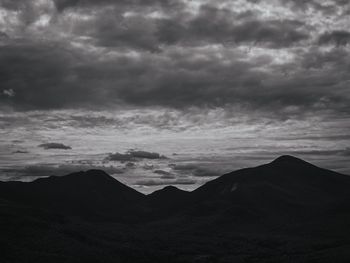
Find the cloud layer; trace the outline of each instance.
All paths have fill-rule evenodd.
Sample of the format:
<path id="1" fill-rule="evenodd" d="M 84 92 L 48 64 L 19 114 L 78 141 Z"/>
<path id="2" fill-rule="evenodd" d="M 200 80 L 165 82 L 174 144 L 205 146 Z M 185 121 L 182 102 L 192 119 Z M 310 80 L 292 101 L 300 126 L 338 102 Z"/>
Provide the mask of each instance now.
<path id="1" fill-rule="evenodd" d="M 349 93 L 347 88 L 349 81 L 349 22 L 345 14 L 349 8 L 348 2 L 332 0 L 326 3 L 315 1 L 302 2 L 289 0 L 261 1 L 217 1 L 213 2 L 199 1 L 98 1 L 40 0 L 18 1 L 2 1 L 1 8 L 4 17 L 0 22 L 3 29 L 1 35 L 0 64 L 2 94 L 0 98 L 2 104 L 15 109 L 28 109 L 101 108 L 158 106 L 171 108 L 204 107 L 232 105 L 269 112 L 333 111 L 337 113 L 349 113 Z"/>
<path id="2" fill-rule="evenodd" d="M 152 159 L 150 160 L 159 159 L 163 159 L 167 158 L 165 156 L 155 152 L 151 152 L 135 150 L 131 150 L 123 154 L 121 153 L 111 153 L 106 159 L 106 160 L 113 161 L 123 161 L 121 162 L 130 161 L 135 161 L 145 159 Z"/>
<path id="3" fill-rule="evenodd" d="M 0 169 L 22 167 L 22 174 L 43 174 L 49 171 L 46 167 L 67 171 L 65 164 L 71 168 L 82 160 L 87 160 L 87 165 L 102 166 L 107 164 L 129 184 L 151 189 L 164 184 L 176 183 L 190 189 L 223 172 L 264 162 L 283 154 L 293 154 L 347 173 L 349 168 L 350 68 L 350 2 L 345 0 L 239 0 L 235 1 L 223 0 L 117 0 L 0 0 L 0 128 Z M 33 168 L 36 163 L 40 172 Z"/>
<path id="4" fill-rule="evenodd" d="M 44 143 L 37 146 L 45 149 L 47 150 L 50 149 L 59 149 L 66 150 L 73 149 L 69 146 L 65 145 L 61 143 Z"/>

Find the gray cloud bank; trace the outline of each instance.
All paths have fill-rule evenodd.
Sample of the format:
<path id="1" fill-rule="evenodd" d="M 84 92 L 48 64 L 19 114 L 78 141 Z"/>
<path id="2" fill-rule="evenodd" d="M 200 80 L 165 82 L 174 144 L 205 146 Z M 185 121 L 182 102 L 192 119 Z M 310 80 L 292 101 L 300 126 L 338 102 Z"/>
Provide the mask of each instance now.
<path id="1" fill-rule="evenodd" d="M 0 82 L 2 90 L 1 103 L 11 108 L 23 110 L 32 109 L 97 108 L 134 106 L 139 107 L 143 106 L 179 108 L 239 105 L 248 109 L 294 115 L 303 111 L 349 113 L 350 97 L 348 90 L 350 59 L 348 21 L 344 12 L 349 9 L 349 2 L 331 0 L 325 4 L 318 1 L 295 1 L 291 0 L 269 1 L 240 1 L 240 5 L 226 1 L 203 4 L 196 1 L 194 6 L 185 1 L 72 1 L 49 1 L 45 4 L 35 0 L 27 1 L 1 1 L 2 10 L 8 19 L 3 20 L 0 55 Z M 329 27 L 320 17 L 320 13 L 331 22 Z M 268 9 L 271 13 L 264 13 L 263 8 Z"/>
<path id="2" fill-rule="evenodd" d="M 45 149 L 47 150 L 50 149 L 59 149 L 66 150 L 73 149 L 69 146 L 65 145 L 61 143 L 44 143 L 37 146 Z"/>
<path id="3" fill-rule="evenodd" d="M 109 155 L 106 159 L 106 160 L 113 161 L 119 161 L 123 162 L 128 161 L 135 161 L 145 159 L 166 159 L 166 157 L 165 156 L 155 152 L 139 151 L 135 150 L 131 150 L 127 152 L 123 154 L 124 153 L 117 153 L 119 152 L 109 154 Z"/>

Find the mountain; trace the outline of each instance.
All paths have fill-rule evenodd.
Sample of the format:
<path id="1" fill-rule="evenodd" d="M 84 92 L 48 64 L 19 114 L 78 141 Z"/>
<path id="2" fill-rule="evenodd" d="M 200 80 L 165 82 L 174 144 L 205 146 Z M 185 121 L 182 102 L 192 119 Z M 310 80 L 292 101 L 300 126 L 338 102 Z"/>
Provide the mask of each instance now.
<path id="1" fill-rule="evenodd" d="M 243 169 L 226 174 L 214 180 L 209 182 L 195 190 L 192 194 L 193 202 L 194 206 L 193 211 L 198 214 L 223 213 L 229 214 L 239 217 L 243 214 L 245 219 L 249 216 L 253 221 L 255 217 L 263 217 L 275 220 L 289 220 L 291 217 L 301 219 L 313 213 L 318 215 L 332 210 L 333 212 L 337 209 L 343 212 L 350 208 L 350 177 L 331 171 L 317 167 L 300 159 L 290 156 L 281 156 L 270 163 L 252 168 Z"/>
<path id="2" fill-rule="evenodd" d="M 304 217 L 312 213 L 317 214 L 326 213 L 330 210 L 340 212 L 349 208 L 350 192 L 350 177 L 331 171 L 317 167 L 307 162 L 292 156 L 281 156 L 270 163 L 256 167 L 238 170 L 224 175 L 205 184 L 192 192 L 183 191 L 173 186 L 168 186 L 146 196 L 121 183 L 101 170 L 92 170 L 74 173 L 65 176 L 42 178 L 29 183 L 17 182 L 0 182 L 0 198 L 54 211 L 58 213 L 88 217 L 102 218 L 125 219 L 129 220 L 133 217 L 140 219 L 144 216 L 155 220 L 157 216 L 163 217 L 172 216 L 176 214 L 203 216 L 217 215 L 228 217 L 232 216 L 237 219 L 253 220 L 257 217 L 270 218 L 274 220 L 287 220 L 291 217 Z"/>
<path id="3" fill-rule="evenodd" d="M 12 182 L 0 182 L 0 246 L 2 250 L 2 262 L 131 262 L 135 263 L 152 262 L 186 263 L 197 262 L 205 263 L 223 262 L 350 262 L 350 177 L 318 167 L 292 156 L 282 156 L 269 163 L 255 167 L 243 169 L 228 173 L 209 182 L 189 193 L 172 186 L 168 186 L 149 195 L 144 195 L 121 183 L 102 171 L 96 170 L 74 173 L 61 177 L 50 177 L 37 180 L 30 183 Z"/>
<path id="4" fill-rule="evenodd" d="M 177 213 L 184 208 L 184 206 L 189 199 L 190 199 L 191 193 L 187 191 L 182 190 L 174 186 L 167 186 L 162 189 L 155 191 L 147 196 L 144 202 L 144 207 L 148 207 L 148 213 L 158 217 L 163 216 L 169 216 Z"/>
<path id="5" fill-rule="evenodd" d="M 300 159 L 290 156 L 281 156 L 270 163 L 256 167 L 243 169 L 226 174 L 201 186 L 193 192 L 197 199 L 220 198 L 236 198 L 240 195 L 245 195 L 249 199 L 257 199 L 257 195 L 275 193 L 281 197 L 292 197 L 294 201 L 304 204 L 317 204 L 339 198 L 344 198 L 349 196 L 348 191 L 350 184 L 350 177 L 328 170 L 317 167 Z"/>
<path id="6" fill-rule="evenodd" d="M 155 191 L 147 196 L 147 199 L 153 202 L 155 202 L 159 204 L 159 205 L 163 205 L 163 203 L 172 204 L 172 203 L 176 203 L 184 199 L 190 195 L 190 192 L 182 190 L 174 186 L 167 186 L 162 189 Z"/>
<path id="7" fill-rule="evenodd" d="M 0 182 L 0 198 L 13 201 L 20 203 L 61 213 L 68 215 L 99 218 L 128 218 L 131 212 L 136 212 L 133 206 L 142 199 L 144 195 L 116 180 L 103 171 L 99 170 L 91 170 L 84 172 L 79 172 L 59 177 L 53 176 L 46 178 L 41 178 L 29 183 L 17 182 Z"/>

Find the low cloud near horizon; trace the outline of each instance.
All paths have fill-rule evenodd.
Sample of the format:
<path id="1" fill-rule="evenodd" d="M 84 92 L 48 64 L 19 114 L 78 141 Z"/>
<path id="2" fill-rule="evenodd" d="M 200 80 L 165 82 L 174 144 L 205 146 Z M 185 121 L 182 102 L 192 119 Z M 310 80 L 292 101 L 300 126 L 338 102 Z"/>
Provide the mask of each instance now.
<path id="1" fill-rule="evenodd" d="M 61 143 L 44 143 L 37 146 L 45 149 L 47 150 L 50 149 L 57 149 L 68 150 L 73 149 L 69 146 L 65 145 Z"/>
<path id="2" fill-rule="evenodd" d="M 123 162 L 128 161 L 135 161 L 145 159 L 149 159 L 153 160 L 158 159 L 166 159 L 167 157 L 158 153 L 154 152 L 143 151 L 139 150 L 130 150 L 125 153 L 117 153 L 119 152 L 109 154 L 106 160 L 111 161 L 119 161 Z"/>

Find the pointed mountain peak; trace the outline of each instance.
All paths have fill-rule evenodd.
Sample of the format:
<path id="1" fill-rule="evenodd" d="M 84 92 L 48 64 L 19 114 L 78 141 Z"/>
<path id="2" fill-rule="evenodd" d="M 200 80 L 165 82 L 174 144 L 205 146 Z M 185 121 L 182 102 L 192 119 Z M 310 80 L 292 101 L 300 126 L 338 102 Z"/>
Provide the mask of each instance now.
<path id="1" fill-rule="evenodd" d="M 190 193 L 188 192 L 180 189 L 174 186 L 170 185 L 158 190 L 157 190 L 150 194 L 148 195 L 151 196 L 158 196 L 163 195 L 161 196 L 167 195 L 165 196 L 172 195 L 178 195 Z"/>
<path id="2" fill-rule="evenodd" d="M 70 183 L 75 182 L 73 183 L 85 184 L 89 182 L 99 183 L 103 182 L 107 182 L 106 183 L 111 181 L 118 182 L 118 181 L 108 174 L 102 170 L 92 169 L 93 170 L 82 171 L 71 173 L 67 175 L 61 176 L 52 176 L 44 178 L 40 178 L 32 182 L 39 183 L 48 183 L 53 182 Z"/>
<path id="3" fill-rule="evenodd" d="M 281 156 L 280 156 L 273 161 L 274 162 L 293 162 L 304 161 L 300 159 L 291 155 L 283 155 Z"/>
<path id="4" fill-rule="evenodd" d="M 307 166 L 313 166 L 313 165 L 303 160 L 293 156 L 289 155 L 282 155 L 271 162 L 270 164 L 280 166 L 302 166 L 300 165 Z"/>
<path id="5" fill-rule="evenodd" d="M 167 186 L 164 187 L 164 188 L 157 190 L 152 193 L 151 192 L 151 196 L 153 194 L 155 194 L 171 193 L 180 192 L 184 191 L 174 186 L 170 185 Z"/>

